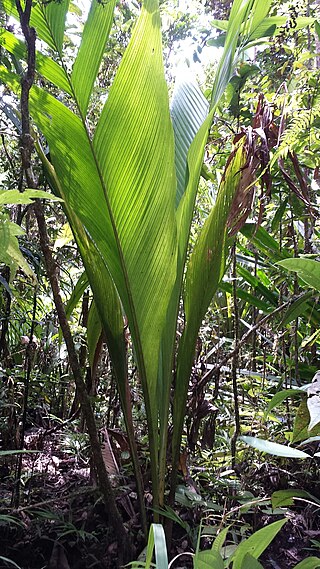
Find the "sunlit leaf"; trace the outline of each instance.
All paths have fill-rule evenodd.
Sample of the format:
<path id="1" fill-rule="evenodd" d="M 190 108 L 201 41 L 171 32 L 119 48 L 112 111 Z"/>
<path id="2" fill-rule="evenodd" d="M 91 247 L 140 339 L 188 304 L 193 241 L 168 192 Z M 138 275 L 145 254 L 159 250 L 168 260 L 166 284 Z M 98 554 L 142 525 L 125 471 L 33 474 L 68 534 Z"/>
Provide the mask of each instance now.
<path id="1" fill-rule="evenodd" d="M 153 552 L 155 552 L 155 557 L 156 565 L 157 569 L 168 569 L 168 561 L 167 554 L 166 541 L 164 532 L 163 527 L 159 524 L 151 524 L 148 541 L 147 548 L 146 556 L 145 569 L 150 569 L 152 565 Z"/>
<path id="2" fill-rule="evenodd" d="M 312 383 L 307 390 L 308 397 L 307 400 L 307 405 L 310 416 L 310 421 L 308 427 L 309 432 L 313 428 L 320 423 L 320 372 L 317 372 L 314 377 Z"/>
<path id="3" fill-rule="evenodd" d="M 105 47 L 113 20 L 113 15 L 115 4 L 115 0 L 108 0 L 107 2 L 96 0 L 92 0 L 90 11 L 83 30 L 80 48 L 72 70 L 71 81 L 74 91 L 75 96 L 78 102 L 81 111 L 85 117 L 94 82 L 96 78 L 102 58 Z"/>
<path id="4" fill-rule="evenodd" d="M 71 88 L 65 70 L 54 61 L 54 60 L 38 51 L 36 53 L 36 70 L 45 78 L 64 91 L 70 94 L 71 92 Z M 21 59 L 26 60 L 26 49 L 25 44 L 11 33 L 4 29 L 0 29 L 0 44 L 8 51 L 15 56 L 19 60 Z"/>
<path id="5" fill-rule="evenodd" d="M 258 438 L 249 436 L 241 436 L 240 440 L 262 452 L 265 452 L 272 455 L 285 457 L 290 458 L 299 458 L 301 459 L 310 458 L 310 455 L 300 450 L 277 443 L 272 442 Z"/>
<path id="6" fill-rule="evenodd" d="M 37 37 L 44 41 L 55 51 L 61 54 L 64 35 L 66 14 L 68 10 L 69 0 L 62 0 L 58 2 L 42 2 L 33 5 L 31 12 L 30 25 L 36 29 Z M 19 16 L 16 7 L 15 0 L 2 0 L 1 2 L 7 14 L 14 17 L 19 21 Z"/>
<path id="7" fill-rule="evenodd" d="M 302 397 L 306 397 L 305 396 L 304 392 L 298 389 L 286 389 L 278 392 L 274 395 L 268 405 L 268 407 L 266 411 L 266 415 L 268 415 L 272 409 L 280 404 L 289 397 L 295 397 L 299 396 Z"/>
<path id="8" fill-rule="evenodd" d="M 197 84 L 192 81 L 179 81 L 175 87 L 171 107 L 171 114 L 175 137 L 175 160 L 177 180 L 177 191 L 176 206 L 178 206 L 188 184 L 187 176 L 189 175 L 187 164 L 187 155 L 191 144 L 194 138 L 205 119 L 208 113 L 209 104 L 203 95 Z"/>
<path id="9" fill-rule="evenodd" d="M 31 189 L 27 189 L 23 192 L 19 192 L 19 190 L 13 190 L 0 190 L 0 205 L 17 204 L 32 204 L 34 199 L 47 199 L 51 201 L 64 201 L 49 192 L 39 190 Z"/>

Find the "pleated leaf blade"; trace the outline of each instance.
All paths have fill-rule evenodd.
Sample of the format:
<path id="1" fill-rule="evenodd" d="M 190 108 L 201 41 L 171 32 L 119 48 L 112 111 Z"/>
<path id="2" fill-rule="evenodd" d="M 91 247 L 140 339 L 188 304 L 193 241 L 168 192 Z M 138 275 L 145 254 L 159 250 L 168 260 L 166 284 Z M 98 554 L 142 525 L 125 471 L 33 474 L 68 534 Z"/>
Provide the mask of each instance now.
<path id="1" fill-rule="evenodd" d="M 63 0 L 59 1 L 54 1 L 46 3 L 39 3 L 34 5 L 31 10 L 30 25 L 36 29 L 37 37 L 46 42 L 48 46 L 52 48 L 55 52 L 62 53 L 62 47 L 64 35 L 66 14 L 67 14 L 69 4 L 69 0 Z M 14 0 L 1 0 L 1 3 L 6 13 L 19 21 L 19 17 Z"/>
<path id="2" fill-rule="evenodd" d="M 150 405 L 154 436 L 157 437 L 157 420 L 158 406 L 156 394 L 160 341 L 165 322 L 166 312 L 176 273 L 176 226 L 174 205 L 176 185 L 174 166 L 174 145 L 172 124 L 170 120 L 168 94 L 164 75 L 158 6 L 156 0 L 147 0 L 136 25 L 128 48 L 124 55 L 98 124 L 94 138 L 94 149 L 105 183 L 106 195 L 117 236 L 117 244 L 127 290 L 124 307 L 128 316 L 143 384 L 146 406 Z"/>
<path id="3" fill-rule="evenodd" d="M 42 54 L 41 52 L 37 51 L 36 56 L 36 69 L 42 76 L 50 81 L 60 89 L 70 94 L 71 92 L 70 86 L 64 69 L 49 57 Z M 25 43 L 20 40 L 8 31 L 4 29 L 0 29 L 0 43 L 7 51 L 15 56 L 19 60 L 21 59 L 26 60 L 26 50 Z"/>
<path id="4" fill-rule="evenodd" d="M 173 95 L 171 106 L 171 114 L 174 131 L 175 141 L 175 163 L 177 179 L 177 185 L 176 206 L 177 208 L 188 184 L 188 175 L 187 158 L 189 149 L 192 142 L 198 131 L 208 115 L 209 103 L 205 98 L 197 84 L 193 81 L 182 80 L 176 85 Z"/>
<path id="5" fill-rule="evenodd" d="M 88 17 L 84 27 L 80 47 L 72 71 L 71 80 L 78 103 L 84 117 L 86 114 L 88 105 L 93 86 L 97 75 L 113 20 L 113 16 L 115 4 L 115 0 L 110 0 L 107 2 L 103 2 L 96 0 L 92 0 L 92 2 Z"/>

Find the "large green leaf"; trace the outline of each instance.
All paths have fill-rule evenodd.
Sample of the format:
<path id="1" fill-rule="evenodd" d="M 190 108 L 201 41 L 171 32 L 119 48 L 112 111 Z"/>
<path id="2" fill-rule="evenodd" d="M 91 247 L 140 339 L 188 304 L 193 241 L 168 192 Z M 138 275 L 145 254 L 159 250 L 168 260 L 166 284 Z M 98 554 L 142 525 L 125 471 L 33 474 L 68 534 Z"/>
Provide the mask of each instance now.
<path id="1" fill-rule="evenodd" d="M 49 57 L 42 54 L 41 52 L 37 51 L 36 56 L 36 68 L 39 73 L 59 88 L 70 94 L 71 90 L 70 85 L 65 70 Z M 11 33 L 4 29 L 0 29 L 0 43 L 7 51 L 15 56 L 18 60 L 22 59 L 26 60 L 26 49 L 25 44 Z"/>
<path id="2" fill-rule="evenodd" d="M 30 25 L 36 29 L 37 35 L 38 38 L 46 42 L 53 50 L 61 55 L 64 36 L 66 14 L 68 10 L 69 0 L 62 0 L 60 1 L 40 2 L 33 5 L 31 12 Z M 7 14 L 14 17 L 19 21 L 19 17 L 14 0 L 1 0 L 1 3 L 4 9 Z"/>
<path id="3" fill-rule="evenodd" d="M 285 457 L 290 458 L 294 458 L 301 459 L 310 458 L 310 455 L 298 449 L 277 443 L 272 442 L 262 439 L 256 437 L 246 436 L 241 436 L 240 440 L 262 452 L 265 452 L 272 455 Z"/>
<path id="4" fill-rule="evenodd" d="M 146 553 L 145 569 L 150 569 L 153 565 L 152 566 L 153 551 L 155 552 L 155 556 L 156 566 L 157 569 L 168 569 L 168 563 L 166 541 L 164 532 L 163 527 L 159 524 L 151 524 L 148 541 Z"/>
<path id="5" fill-rule="evenodd" d="M 79 220 L 74 209 L 70 207 L 68 201 L 64 201 L 64 207 L 86 268 L 86 272 L 80 277 L 69 303 L 69 311 L 73 307 L 80 294 L 88 284 L 88 277 L 94 295 L 96 308 L 99 315 L 98 328 L 102 325 L 116 379 L 125 420 L 135 475 L 141 514 L 141 521 L 143 530 L 146 534 L 146 516 L 144 506 L 144 500 L 141 471 L 137 454 L 132 414 L 131 401 L 127 375 L 127 361 L 122 309 L 117 291 L 103 258 L 92 239 Z M 56 194 L 60 196 L 64 193 L 53 166 L 47 159 L 38 144 L 38 151 L 44 166 L 47 178 Z M 88 333 L 89 358 L 92 366 L 94 362 L 94 343 L 97 336 L 91 328 Z M 88 322 L 88 329 L 92 324 L 92 314 L 90 314 L 90 322 Z"/>
<path id="6" fill-rule="evenodd" d="M 220 554 L 216 551 L 212 550 L 206 551 L 200 551 L 195 554 L 194 559 L 194 563 L 193 565 L 194 569 L 224 569 L 224 563 L 222 558 Z"/>
<path id="7" fill-rule="evenodd" d="M 198 329 L 213 295 L 224 272 L 225 262 L 225 243 L 227 235 L 227 222 L 235 195 L 240 188 L 242 176 L 246 169 L 247 157 L 246 144 L 246 137 L 242 137 L 235 148 L 234 153 L 228 165 L 219 190 L 215 204 L 211 211 L 197 240 L 189 262 L 186 278 L 185 307 L 187 326 Z"/>
<path id="8" fill-rule="evenodd" d="M 256 0 L 234 0 L 231 10 L 227 26 L 227 33 L 224 48 L 223 56 L 219 62 L 215 78 L 211 99 L 211 107 L 214 108 L 218 103 L 227 85 L 233 74 L 235 62 L 235 57 L 237 46 L 242 24 L 248 20 L 250 12 Z"/>
<path id="9" fill-rule="evenodd" d="M 67 73 L 66 66 L 60 66 L 54 61 L 40 52 L 36 53 L 36 65 L 37 71 L 54 84 L 68 93 L 73 95 L 80 112 L 85 116 L 93 86 L 97 75 L 102 58 L 105 45 L 112 25 L 115 0 L 109 0 L 105 3 L 98 0 L 92 0 L 90 11 L 83 31 L 81 44 L 73 68 L 70 78 Z M 38 36 L 48 43 L 50 47 L 59 53 L 61 60 L 63 60 L 62 46 L 65 17 L 65 12 L 68 7 L 68 2 L 53 2 L 47 3 L 61 6 L 50 10 L 43 4 L 36 5 L 32 10 L 31 17 L 31 23 L 36 29 Z M 0 42 L 9 52 L 14 54 L 19 59 L 26 59 L 26 52 L 24 43 L 8 32 L 3 30 L 0 36 Z M 4 0 L 4 6 L 7 12 L 19 18 L 14 4 L 9 0 Z"/>
<path id="10" fill-rule="evenodd" d="M 123 326 L 122 312 L 117 292 L 104 259 L 88 232 L 81 223 L 74 208 L 70 206 L 69 198 L 64 203 L 64 208 L 81 254 L 86 270 L 80 277 L 66 307 L 68 317 L 90 282 L 96 300 L 100 319 L 103 326 L 109 351 L 113 364 L 124 412 L 128 410 L 127 391 L 127 376 L 126 353 Z M 43 163 L 47 178 L 57 195 L 70 195 L 65 192 L 73 189 L 66 186 L 62 187 L 53 166 L 46 158 L 40 147 L 38 147 L 38 152 Z M 127 416 L 125 412 L 125 420 Z"/>
<path id="11" fill-rule="evenodd" d="M 174 167 L 174 146 L 172 125 L 170 120 L 167 89 L 164 77 L 161 49 L 160 20 L 156 2 L 151 0 L 146 2 L 134 31 L 129 47 L 123 58 L 99 122 L 94 138 L 94 149 L 105 184 L 105 198 L 112 213 L 112 222 L 116 230 L 117 246 L 125 286 L 118 287 L 129 321 L 143 387 L 149 421 L 149 436 L 157 440 L 158 418 L 157 379 L 158 373 L 160 342 L 165 322 L 167 308 L 176 274 L 176 225 L 174 209 L 176 182 Z"/>
<path id="12" fill-rule="evenodd" d="M 61 0 L 58 2 L 40 2 L 34 6 L 33 17 L 39 9 L 39 19 L 42 17 L 46 26 L 50 31 L 53 42 L 56 49 L 61 55 L 62 51 L 62 48 L 64 36 L 66 15 L 68 11 L 69 4 L 69 0 Z M 31 25 L 33 25 L 32 20 L 31 21 Z"/>
<path id="13" fill-rule="evenodd" d="M 280 266 L 284 268 L 289 271 L 293 271 L 297 273 L 301 280 L 311 287 L 319 291 L 320 291 L 320 262 L 315 260 L 301 257 L 302 258 L 291 258 L 283 260 L 277 263 Z"/>
<path id="14" fill-rule="evenodd" d="M 113 19 L 113 15 L 115 4 L 115 0 L 108 0 L 106 3 L 98 0 L 92 0 L 92 2 L 88 17 L 83 30 L 81 43 L 77 57 L 74 64 L 71 79 L 72 86 L 81 111 L 85 117 L 89 100 L 102 58 L 106 42 L 109 34 Z"/>
<path id="15" fill-rule="evenodd" d="M 243 23 L 243 28 L 241 31 L 241 35 L 244 36 L 244 41 L 246 41 L 246 38 L 253 39 L 253 35 L 260 26 L 264 19 L 269 20 L 267 17 L 273 0 L 266 0 L 263 2 L 256 2 L 253 8 L 253 12 L 252 17 L 248 19 L 248 21 Z M 268 28 L 272 27 L 269 24 Z"/>
<path id="16" fill-rule="evenodd" d="M 175 348 L 176 330 L 182 284 L 187 253 L 188 243 L 196 196 L 203 160 L 205 145 L 207 141 L 209 129 L 212 121 L 213 113 L 212 111 L 202 124 L 193 139 L 195 128 L 206 111 L 203 99 L 197 87 L 193 84 L 190 88 L 185 84 L 179 86 L 176 102 L 173 106 L 175 117 L 175 136 L 176 150 L 179 154 L 179 158 L 175 165 L 179 168 L 177 173 L 178 183 L 180 178 L 180 195 L 182 188 L 182 180 L 186 184 L 179 201 L 178 195 L 175 203 L 180 202 L 176 211 L 178 256 L 176 280 L 167 310 L 166 326 L 162 337 L 161 354 L 158 381 L 158 393 L 160 417 L 160 462 L 159 481 L 161 490 L 163 493 L 167 468 L 167 453 L 168 417 L 170 405 L 170 391 Z M 174 436 L 173 449 L 174 462 L 176 461 L 179 450 L 179 435 L 178 430 Z M 179 131 L 191 141 L 190 147 L 179 140 Z M 183 415 L 185 407 L 185 399 L 178 397 L 177 402 Z M 196 101 L 200 101 L 200 112 L 196 111 Z M 185 171 L 185 154 L 187 150 L 187 163 Z M 175 468 L 171 473 L 175 477 Z M 179 108 L 174 106 L 179 102 Z M 187 127 L 191 128 L 189 134 Z M 174 490 L 174 482 L 171 489 Z M 185 125 L 180 124 L 184 121 Z"/>
<path id="17" fill-rule="evenodd" d="M 227 222 L 233 200 L 241 184 L 241 176 L 245 174 L 247 159 L 247 153 L 245 149 L 245 137 L 242 137 L 237 143 L 228 163 L 217 197 L 216 202 L 202 229 L 190 258 L 186 273 L 185 294 L 185 305 L 186 325 L 179 346 L 177 360 L 176 387 L 174 397 L 173 420 L 174 429 L 173 438 L 173 454 L 177 460 L 185 411 L 184 407 L 187 395 L 188 386 L 194 357 L 195 344 L 200 326 L 209 304 L 217 288 L 225 269 L 226 253 Z M 178 226 L 181 232 L 180 237 L 181 249 L 184 245 L 187 224 L 183 224 L 188 217 L 183 218 Z M 179 220 L 179 213 L 190 215 L 187 209 L 182 209 L 188 202 L 188 191 L 182 199 L 177 214 Z M 202 129 L 206 127 L 206 120 L 198 135 L 203 136 Z M 192 150 L 191 146 L 190 151 L 190 160 Z"/>
<path id="18" fill-rule="evenodd" d="M 176 180 L 174 165 L 174 139 L 169 110 L 168 92 L 164 76 L 158 3 L 154 0 L 146 0 L 105 105 L 92 144 L 84 122 L 48 93 L 34 86 L 30 93 L 30 108 L 33 119 L 48 141 L 52 161 L 59 184 L 59 193 L 65 201 L 65 208 L 82 254 L 102 322 L 105 303 L 100 285 L 95 285 L 95 280 L 104 279 L 107 270 L 110 282 L 114 283 L 128 318 L 147 408 L 155 500 L 157 501 L 158 398 L 157 389 L 160 344 L 170 297 L 176 274 L 176 230 L 175 207 Z M 2 76 L 15 92 L 19 92 L 20 83 L 18 79 L 3 69 Z M 96 42 L 95 29 L 89 26 L 84 55 L 90 52 L 90 42 Z M 90 89 L 83 94 L 78 80 L 80 101 L 76 101 L 78 107 L 84 109 Z"/>
<path id="19" fill-rule="evenodd" d="M 202 124 L 207 117 L 209 105 L 196 83 L 189 81 L 179 81 L 175 88 L 171 105 L 171 114 L 175 138 L 175 163 L 177 179 L 177 186 L 176 207 L 178 206 L 188 184 L 188 179 L 189 171 L 187 165 L 187 157 L 190 146 L 194 138 Z"/>
<path id="20" fill-rule="evenodd" d="M 143 387 L 148 415 L 150 444 L 152 454 L 154 493 L 157 501 L 157 459 L 158 415 L 157 385 L 159 349 L 169 301 L 176 274 L 176 244 L 174 146 L 173 131 L 170 119 L 168 96 L 164 75 L 158 6 L 156 0 L 146 0 L 100 118 L 92 144 L 83 121 L 43 90 L 33 87 L 30 94 L 30 108 L 33 118 L 49 143 L 51 157 L 60 186 L 60 194 L 65 201 L 65 208 L 77 234 L 88 275 L 102 320 L 104 298 L 98 301 L 94 281 L 99 278 L 97 258 L 101 256 L 101 262 L 107 269 L 120 297 L 128 318 Z M 6 72 L 6 80 L 17 91 L 20 83 Z M 95 272 L 95 276 L 89 274 L 90 269 Z M 91 40 L 95 39 L 91 28 Z"/>
<path id="21" fill-rule="evenodd" d="M 237 548 L 235 553 L 232 557 L 233 563 L 233 569 L 245 569 L 243 562 L 246 554 L 249 554 L 256 559 L 258 559 L 287 521 L 287 519 L 282 519 L 271 524 L 257 531 L 247 539 L 241 542 Z"/>

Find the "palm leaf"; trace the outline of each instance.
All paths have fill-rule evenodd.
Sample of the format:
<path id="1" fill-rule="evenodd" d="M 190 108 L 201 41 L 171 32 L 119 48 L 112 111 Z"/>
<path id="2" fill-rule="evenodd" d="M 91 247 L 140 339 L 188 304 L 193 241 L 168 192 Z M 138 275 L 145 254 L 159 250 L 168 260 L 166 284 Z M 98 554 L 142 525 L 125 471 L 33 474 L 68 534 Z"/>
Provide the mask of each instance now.
<path id="1" fill-rule="evenodd" d="M 175 277 L 176 265 L 176 226 L 174 205 L 176 185 L 174 166 L 174 143 L 169 111 L 168 95 L 164 75 L 158 6 L 156 0 L 146 0 L 129 45 L 121 64 L 96 130 L 92 145 L 84 122 L 48 93 L 34 86 L 30 93 L 30 110 L 34 120 L 48 141 L 52 160 L 67 214 L 72 223 L 101 317 L 105 310 L 102 298 L 98 301 L 94 280 L 99 278 L 99 272 L 90 272 L 104 266 L 116 288 L 128 318 L 143 387 L 148 416 L 150 444 L 152 454 L 154 494 L 157 501 L 157 460 L 158 418 L 157 381 L 160 342 L 166 317 L 166 311 Z M 4 70 L 2 75 L 15 91 L 19 91 L 19 81 Z M 94 31 L 91 27 L 91 41 L 95 41 Z"/>
<path id="2" fill-rule="evenodd" d="M 228 22 L 226 39 L 225 40 L 223 56 L 219 62 L 215 78 L 211 99 L 211 108 L 215 108 L 219 101 L 228 83 L 232 76 L 234 70 L 235 56 L 242 25 L 248 19 L 251 9 L 255 2 L 255 0 L 234 0 Z"/>
<path id="3" fill-rule="evenodd" d="M 113 216 L 113 223 L 117 228 L 117 246 L 122 265 L 126 293 L 122 295 L 124 307 L 128 317 L 143 387 L 149 422 L 149 437 L 158 440 L 158 411 L 157 382 L 160 342 L 165 322 L 167 307 L 176 273 L 176 225 L 174 211 L 175 187 L 173 133 L 170 120 L 167 89 L 163 70 L 159 12 L 155 0 L 147 0 L 135 27 L 129 47 L 124 55 L 94 137 L 94 147 L 98 161 L 101 165 L 107 191 L 106 198 Z M 157 466 L 157 459 L 154 455 L 154 460 Z"/>
<path id="4" fill-rule="evenodd" d="M 246 138 L 242 137 L 235 147 L 228 164 L 217 196 L 216 202 L 197 240 L 188 265 L 186 277 L 185 309 L 186 319 L 186 325 L 179 346 L 177 361 L 176 387 L 174 399 L 173 424 L 174 424 L 173 447 L 175 462 L 178 455 L 184 416 L 184 410 L 180 402 L 186 400 L 189 381 L 198 331 L 212 297 L 216 291 L 225 269 L 227 240 L 227 223 L 235 194 L 239 189 L 247 160 L 247 153 L 245 145 Z"/>
<path id="5" fill-rule="evenodd" d="M 103 111 L 92 144 L 84 123 L 61 103 L 39 88 L 33 87 L 30 93 L 30 108 L 33 118 L 49 143 L 51 157 L 69 218 L 73 220 L 73 226 L 98 307 L 103 301 L 98 302 L 94 282 L 100 275 L 90 276 L 89 271 L 98 267 L 96 250 L 116 287 L 128 318 L 143 387 L 148 414 L 150 443 L 153 455 L 153 480 L 155 497 L 157 501 L 157 452 L 158 422 L 157 380 L 160 342 L 166 317 L 166 311 L 175 277 L 176 265 L 176 226 L 174 206 L 176 183 L 174 169 L 174 143 L 169 111 L 168 95 L 163 69 L 159 11 L 155 0 L 146 0 Z M 15 80 L 7 74 L 7 79 L 16 90 Z M 94 42 L 93 32 L 91 28 L 91 38 Z"/>
<path id="6" fill-rule="evenodd" d="M 147 530 L 142 478 L 137 452 L 132 414 L 131 398 L 127 374 L 127 360 L 122 309 L 117 291 L 103 258 L 92 239 L 79 220 L 74 209 L 69 206 L 69 202 L 65 199 L 64 208 L 75 237 L 81 255 L 87 271 L 81 276 L 77 284 L 75 293 L 70 301 L 71 306 L 82 289 L 90 282 L 95 301 L 94 306 L 99 318 L 97 326 L 100 336 L 101 324 L 105 336 L 117 384 L 125 420 L 133 465 L 135 474 L 141 514 L 142 527 L 145 534 Z M 47 178 L 54 189 L 56 194 L 60 196 L 65 195 L 53 166 L 47 159 L 38 144 L 39 154 L 44 166 Z M 92 368 L 94 357 L 94 343 L 97 336 L 93 331 L 88 329 L 88 339 L 89 357 Z M 90 320 L 87 327 L 92 326 L 93 314 L 90 309 Z"/>
<path id="7" fill-rule="evenodd" d="M 110 0 L 107 2 L 102 2 L 97 0 L 93 0 L 89 13 L 89 15 L 84 27 L 81 43 L 77 57 L 74 64 L 71 79 L 72 86 L 81 111 L 85 117 L 89 100 L 92 90 L 99 68 L 108 36 L 112 25 L 115 0 Z"/>
<path id="8" fill-rule="evenodd" d="M 36 29 L 37 35 L 38 38 L 46 42 L 48 46 L 61 55 L 64 35 L 66 14 L 68 10 L 69 0 L 62 0 L 58 2 L 45 2 L 36 4 L 32 7 L 30 21 L 30 25 Z M 2 5 L 6 13 L 19 21 L 19 17 L 14 0 L 1 0 Z"/>
<path id="9" fill-rule="evenodd" d="M 196 134 L 207 116 L 209 106 L 208 102 L 203 95 L 197 84 L 192 81 L 181 81 L 175 87 L 171 107 L 171 114 L 175 138 L 175 163 L 177 179 L 177 187 L 176 206 L 177 208 L 188 184 L 188 178 L 187 157 L 190 146 Z"/>
<path id="10" fill-rule="evenodd" d="M 39 73 L 59 88 L 68 93 L 71 94 L 71 89 L 64 69 L 57 64 L 57 63 L 47 56 L 43 55 L 41 52 L 37 51 L 36 56 L 36 68 Z M 7 51 L 15 56 L 19 60 L 21 59 L 26 60 L 26 50 L 25 43 L 18 39 L 11 33 L 1 28 L 0 33 L 0 43 Z"/>

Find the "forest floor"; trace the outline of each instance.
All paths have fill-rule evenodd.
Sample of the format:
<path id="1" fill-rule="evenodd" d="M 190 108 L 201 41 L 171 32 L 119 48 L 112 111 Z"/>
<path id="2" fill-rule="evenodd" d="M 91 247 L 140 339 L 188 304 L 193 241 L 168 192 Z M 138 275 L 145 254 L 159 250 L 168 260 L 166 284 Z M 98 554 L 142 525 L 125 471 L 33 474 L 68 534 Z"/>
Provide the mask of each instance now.
<path id="1" fill-rule="evenodd" d="M 57 433 L 41 442 L 42 450 L 24 456 L 20 503 L 18 507 L 11 506 L 14 486 L 13 462 L 17 457 L 9 457 L 0 467 L 0 569 L 13 567 L 24 569 L 108 569 L 117 567 L 119 554 L 117 541 L 108 526 L 107 517 L 96 486 L 90 476 L 90 467 L 86 460 L 65 450 L 61 445 L 61 433 Z M 320 519 L 317 505 L 302 500 L 296 506 L 273 512 L 268 503 L 258 507 L 239 510 L 233 520 L 235 531 L 230 531 L 229 550 L 233 546 L 232 541 L 240 540 L 246 528 L 247 535 L 282 517 L 286 514 L 288 521 L 260 559 L 265 569 L 291 569 L 302 559 L 309 556 L 320 557 Z M 193 504 L 188 507 L 180 503 L 175 509 L 179 523 L 174 525 L 172 555 L 181 554 L 174 564 L 174 569 L 190 568 L 190 557 L 181 555 L 194 550 L 200 523 L 207 514 L 204 504 Z M 257 496 L 257 480 L 259 484 L 259 495 L 269 495 L 273 492 L 287 486 L 284 475 L 296 477 L 293 487 L 307 490 L 317 496 L 320 490 L 317 482 L 312 489 L 304 473 L 297 470 L 296 474 L 262 465 L 259 469 L 252 466 L 241 479 L 247 493 Z M 133 534 L 137 554 L 143 550 L 143 540 L 139 523 L 137 503 L 133 479 L 129 476 L 114 479 L 118 505 L 129 531 Z M 216 504 L 216 512 L 212 519 L 222 521 L 227 499 L 220 490 L 210 502 L 214 499 Z M 30 450 L 39 446 L 39 439 L 44 434 L 40 429 L 32 429 L 26 438 Z M 204 538 L 200 547 L 205 548 L 210 546 L 210 538 Z M 228 503 L 228 510 L 238 504 L 235 500 Z M 189 479 L 189 491 L 194 492 L 192 484 Z M 145 498 L 151 500 L 151 495 L 148 491 Z M 152 513 L 150 508 L 150 522 Z"/>

